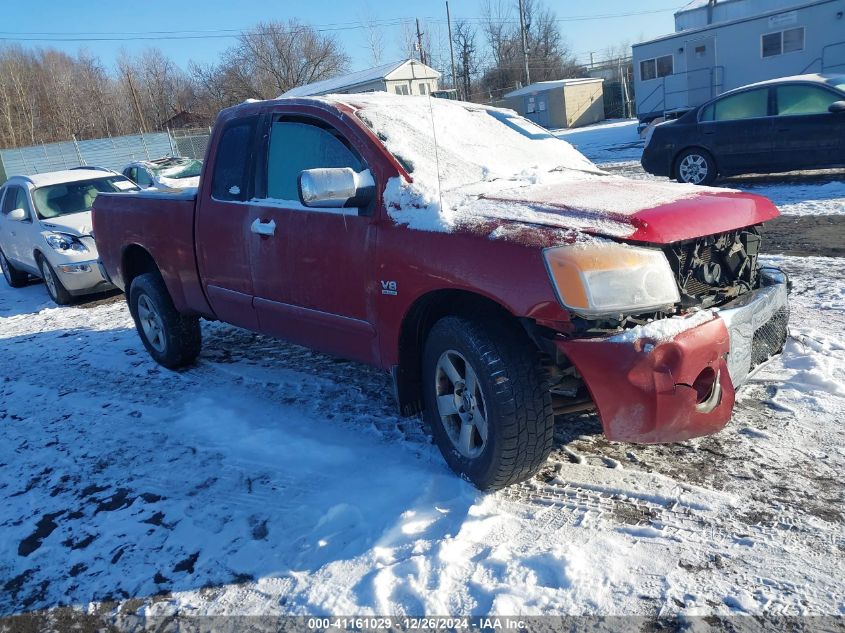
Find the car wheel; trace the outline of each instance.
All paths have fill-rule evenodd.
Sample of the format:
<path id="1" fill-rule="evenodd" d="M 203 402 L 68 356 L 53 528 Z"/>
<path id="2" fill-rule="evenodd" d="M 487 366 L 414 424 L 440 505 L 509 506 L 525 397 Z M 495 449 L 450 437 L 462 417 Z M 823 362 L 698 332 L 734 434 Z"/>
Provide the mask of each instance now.
<path id="1" fill-rule="evenodd" d="M 28 279 L 28 275 L 26 273 L 19 271 L 12 266 L 1 250 L 0 253 L 0 268 L 6 281 L 11 288 L 19 288 L 25 285 Z"/>
<path id="2" fill-rule="evenodd" d="M 186 316 L 179 313 L 174 305 L 161 276 L 155 273 L 147 273 L 137 277 L 132 281 L 129 293 L 129 308 L 140 337 L 146 349 L 156 362 L 169 369 L 177 369 L 193 363 L 201 350 L 201 330 L 198 317 Z"/>
<path id="3" fill-rule="evenodd" d="M 47 260 L 43 255 L 38 255 L 38 266 L 49 295 L 54 302 L 58 305 L 67 305 L 73 301 L 73 297 L 65 288 Z"/>
<path id="4" fill-rule="evenodd" d="M 698 185 L 709 185 L 713 183 L 717 176 L 717 168 L 714 160 L 710 154 L 706 151 L 701 149 L 691 149 L 683 152 L 678 158 L 676 162 L 676 171 L 675 175 L 678 182 L 682 183 Z"/>
<path id="5" fill-rule="evenodd" d="M 542 467 L 552 449 L 554 422 L 550 396 L 536 350 L 523 331 L 491 318 L 469 319 L 451 316 L 437 321 L 426 339 L 423 358 L 424 417 L 434 439 L 450 468 L 482 490 L 498 489 L 530 478 Z"/>

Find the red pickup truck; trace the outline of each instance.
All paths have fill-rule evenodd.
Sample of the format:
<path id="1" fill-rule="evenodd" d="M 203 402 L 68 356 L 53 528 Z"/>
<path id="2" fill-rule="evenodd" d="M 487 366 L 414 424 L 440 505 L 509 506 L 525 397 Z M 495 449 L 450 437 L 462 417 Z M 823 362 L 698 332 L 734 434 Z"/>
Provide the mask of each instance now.
<path id="1" fill-rule="evenodd" d="M 198 189 L 174 193 L 143 192 L 99 195 L 93 209 L 94 232 L 103 267 L 112 282 L 125 291 L 141 340 L 153 358 L 169 369 L 189 365 L 201 351 L 200 319 L 216 319 L 390 371 L 402 414 L 421 414 L 450 467 L 482 489 L 500 488 L 534 475 L 552 451 L 555 416 L 595 408 L 609 440 L 652 443 L 681 441 L 721 430 L 730 418 L 737 389 L 752 368 L 783 348 L 788 320 L 787 281 L 783 272 L 761 266 L 758 225 L 779 214 L 768 199 L 731 191 L 625 179 L 599 170 L 565 142 L 509 111 L 451 101 L 380 94 L 352 95 L 245 103 L 221 112 L 215 125 Z"/>

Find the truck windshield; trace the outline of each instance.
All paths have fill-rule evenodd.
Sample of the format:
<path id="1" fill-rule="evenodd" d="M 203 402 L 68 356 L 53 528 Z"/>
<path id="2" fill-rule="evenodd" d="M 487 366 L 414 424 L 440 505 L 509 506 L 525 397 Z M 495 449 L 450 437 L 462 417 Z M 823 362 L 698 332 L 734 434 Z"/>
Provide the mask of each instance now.
<path id="1" fill-rule="evenodd" d="M 90 211 L 95 199 L 100 192 L 117 192 L 139 189 L 132 182 L 122 176 L 110 176 L 88 180 L 55 184 L 41 187 L 34 189 L 32 193 L 33 201 L 39 218 L 43 219 L 54 218 L 60 216 Z"/>
<path id="2" fill-rule="evenodd" d="M 430 99 L 426 97 L 402 97 L 402 106 L 398 107 L 394 96 L 372 93 L 336 96 L 356 109 L 356 114 L 375 134 L 413 177 L 427 187 L 438 186 L 443 191 L 484 181 L 521 179 L 526 176 L 540 178 L 543 173 L 571 170 L 595 173 L 600 170 L 570 145 L 545 129 L 512 111 L 445 99 Z"/>

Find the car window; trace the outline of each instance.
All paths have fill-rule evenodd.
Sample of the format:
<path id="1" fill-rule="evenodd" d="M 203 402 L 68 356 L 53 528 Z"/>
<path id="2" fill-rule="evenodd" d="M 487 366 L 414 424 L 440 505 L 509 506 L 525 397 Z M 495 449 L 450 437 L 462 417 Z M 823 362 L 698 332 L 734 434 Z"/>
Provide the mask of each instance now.
<path id="1" fill-rule="evenodd" d="M 18 187 L 12 186 L 5 187 L 5 197 L 3 198 L 2 213 L 6 215 L 16 208 L 15 204 L 17 200 L 17 191 Z"/>
<path id="2" fill-rule="evenodd" d="M 137 168 L 135 181 L 140 187 L 144 188 L 149 187 L 153 185 L 153 181 L 146 169 L 141 168 Z"/>
<path id="3" fill-rule="evenodd" d="M 249 167 L 252 163 L 251 156 L 252 147 L 257 117 L 251 116 L 231 122 L 223 132 L 216 150 L 216 156 L 212 180 L 212 198 L 223 201 L 246 201 L 249 194 Z"/>
<path id="4" fill-rule="evenodd" d="M 777 87 L 777 96 L 778 114 L 782 116 L 806 115 L 827 113 L 830 105 L 835 102 L 841 100 L 839 96 L 832 92 L 821 87 L 801 85 L 786 85 Z"/>
<path id="5" fill-rule="evenodd" d="M 363 170 L 362 161 L 350 148 L 340 134 L 336 131 L 308 123 L 293 121 L 279 121 L 272 124 L 268 157 L 267 198 L 290 201 L 299 201 L 298 179 L 301 172 L 308 169 L 351 167 L 356 173 Z"/>
<path id="6" fill-rule="evenodd" d="M 740 93 L 723 98 L 713 103 L 702 111 L 701 121 L 728 121 L 764 117 L 768 116 L 768 108 L 769 92 L 768 88 L 764 88 Z"/>
<path id="7" fill-rule="evenodd" d="M 6 189 L 6 195 L 3 201 L 2 213 L 5 215 L 18 208 L 22 208 L 26 213 L 26 219 L 31 221 L 31 210 L 26 191 L 23 187 L 17 186 L 11 186 Z"/>

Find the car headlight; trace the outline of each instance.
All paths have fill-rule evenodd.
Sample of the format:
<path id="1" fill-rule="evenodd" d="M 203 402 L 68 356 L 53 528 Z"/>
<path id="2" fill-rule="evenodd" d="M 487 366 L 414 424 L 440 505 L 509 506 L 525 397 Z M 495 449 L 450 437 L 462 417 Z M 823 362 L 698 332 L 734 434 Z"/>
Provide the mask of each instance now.
<path id="1" fill-rule="evenodd" d="M 676 279 L 664 254 L 661 250 L 609 243 L 577 244 L 546 249 L 543 254 L 550 277 L 561 305 L 578 314 L 591 317 L 642 313 L 672 306 L 680 300 Z"/>
<path id="2" fill-rule="evenodd" d="M 45 236 L 45 238 L 48 244 L 55 250 L 61 252 L 69 251 L 82 252 L 87 252 L 88 250 L 86 246 L 77 238 L 71 235 L 60 233 L 50 233 Z"/>

